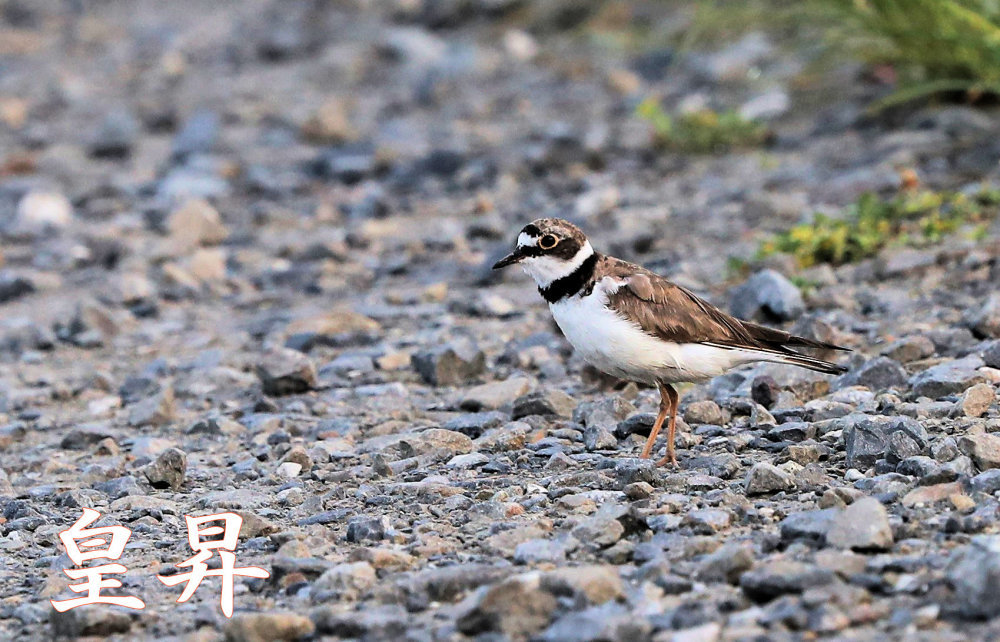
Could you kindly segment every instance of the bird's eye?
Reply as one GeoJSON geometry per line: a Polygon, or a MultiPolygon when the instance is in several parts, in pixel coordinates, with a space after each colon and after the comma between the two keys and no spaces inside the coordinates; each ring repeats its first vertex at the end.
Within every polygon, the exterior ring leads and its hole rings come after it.
{"type": "Polygon", "coordinates": [[[558,242],[558,238],[550,234],[546,234],[540,238],[538,244],[541,249],[548,250],[554,248],[558,242]]]}

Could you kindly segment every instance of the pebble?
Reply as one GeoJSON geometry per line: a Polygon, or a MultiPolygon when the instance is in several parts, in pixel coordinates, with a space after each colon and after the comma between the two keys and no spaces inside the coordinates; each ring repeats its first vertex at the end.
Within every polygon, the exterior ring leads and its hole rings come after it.
{"type": "Polygon", "coordinates": [[[961,451],[970,457],[980,470],[1000,468],[1000,435],[990,433],[962,435],[958,441],[958,446],[961,451]]]}
{"type": "Polygon", "coordinates": [[[299,352],[289,349],[284,349],[267,354],[256,366],[256,373],[261,382],[263,391],[267,395],[279,396],[302,393],[315,388],[318,383],[315,366],[309,358],[299,352]]]}
{"type": "Polygon", "coordinates": [[[837,387],[862,386],[874,391],[883,391],[891,389],[904,389],[908,378],[905,370],[899,362],[884,356],[880,356],[865,362],[858,368],[852,370],[837,380],[837,387]]]}
{"type": "Polygon", "coordinates": [[[68,199],[62,194],[55,192],[32,191],[24,195],[18,202],[15,227],[21,233],[36,234],[51,230],[57,230],[67,227],[72,222],[74,214],[74,208],[68,199]]]}
{"type": "Polygon", "coordinates": [[[699,565],[696,576],[702,582],[727,582],[731,584],[738,584],[741,575],[753,566],[755,559],[753,547],[749,542],[727,544],[705,557],[699,565]]]}
{"type": "Polygon", "coordinates": [[[766,602],[783,595],[800,594],[808,589],[829,584],[834,576],[832,572],[814,565],[792,560],[779,559],[758,565],[743,574],[740,579],[740,586],[745,594],[752,600],[759,602],[766,602]]]}
{"type": "Polygon", "coordinates": [[[458,630],[467,635],[476,635],[492,631],[515,637],[524,637],[537,632],[548,625],[557,608],[556,597],[541,588],[541,576],[537,574],[507,578],[493,586],[481,588],[467,600],[468,604],[461,607],[456,623],[458,630]]]}
{"type": "Polygon", "coordinates": [[[571,417],[576,406],[576,402],[567,394],[557,389],[545,388],[520,397],[513,402],[512,419],[518,419],[534,415],[551,415],[563,417],[571,417]]]}
{"type": "Polygon", "coordinates": [[[933,355],[935,351],[934,343],[927,337],[923,335],[913,335],[892,342],[880,351],[882,355],[903,364],[907,364],[927,358],[933,355]]]}
{"type": "Polygon", "coordinates": [[[532,386],[531,380],[525,377],[518,377],[514,376],[501,381],[484,383],[467,390],[460,402],[460,407],[466,410],[474,411],[487,410],[496,410],[514,402],[518,398],[528,393],[532,386]]]}
{"type": "Polygon", "coordinates": [[[927,432],[918,421],[904,417],[898,418],[872,417],[854,414],[844,418],[844,434],[846,445],[847,462],[849,466],[871,467],[881,457],[893,459],[896,463],[910,456],[921,454],[928,441],[927,432]]]}
{"type": "Polygon", "coordinates": [[[156,489],[170,488],[176,490],[180,489],[183,484],[187,467],[187,456],[185,452],[177,448],[171,447],[160,453],[153,462],[143,469],[143,473],[151,485],[156,489]]]}
{"type": "Polygon", "coordinates": [[[950,559],[947,573],[948,579],[954,589],[953,609],[963,617],[976,619],[994,617],[1000,607],[1000,594],[995,589],[1000,577],[1000,536],[975,536],[971,542],[956,549],[950,559]]]}
{"type": "Polygon", "coordinates": [[[207,200],[197,198],[188,200],[172,212],[167,221],[167,227],[170,239],[175,243],[178,250],[183,251],[206,245],[216,245],[224,241],[229,233],[221,218],[219,213],[207,200]]]}
{"type": "Polygon", "coordinates": [[[311,636],[315,630],[315,625],[308,617],[290,612],[272,612],[270,613],[258,613],[234,614],[225,627],[225,634],[227,642],[261,642],[296,641],[311,636]]]}
{"type": "Polygon", "coordinates": [[[967,321],[971,329],[979,336],[989,338],[1000,338],[1000,295],[992,293],[983,304],[969,312],[967,316],[967,321]]]}
{"type": "Polygon", "coordinates": [[[799,289],[781,274],[773,270],[764,270],[755,274],[742,285],[733,290],[730,296],[730,312],[739,318],[750,320],[783,321],[796,319],[804,312],[805,306],[799,289]]]}
{"type": "Polygon", "coordinates": [[[485,370],[485,355],[471,341],[457,341],[429,350],[416,353],[412,356],[413,367],[428,384],[438,386],[455,386],[466,383],[480,375],[485,370]]]}
{"type": "Polygon", "coordinates": [[[891,547],[894,541],[886,509],[878,500],[871,497],[864,497],[851,504],[834,518],[826,537],[827,544],[834,547],[857,550],[884,550],[891,547]]]}
{"type": "Polygon", "coordinates": [[[918,373],[911,378],[909,383],[915,396],[923,396],[936,399],[952,394],[960,393],[976,384],[984,381],[983,375],[978,372],[978,368],[984,365],[983,360],[974,354],[960,359],[947,362],[929,368],[918,373]]]}
{"type": "Polygon", "coordinates": [[[979,383],[969,388],[963,392],[958,402],[961,411],[964,416],[976,418],[983,416],[996,401],[997,395],[992,385],[984,383],[979,383]]]}
{"type": "Polygon", "coordinates": [[[745,491],[747,495],[760,495],[789,490],[795,487],[795,481],[794,476],[772,464],[761,462],[753,466],[748,473],[745,484],[745,491]]]}
{"type": "Polygon", "coordinates": [[[174,421],[177,415],[177,407],[172,386],[167,386],[159,392],[137,402],[130,407],[128,421],[131,426],[161,426],[166,425],[174,421]]]}

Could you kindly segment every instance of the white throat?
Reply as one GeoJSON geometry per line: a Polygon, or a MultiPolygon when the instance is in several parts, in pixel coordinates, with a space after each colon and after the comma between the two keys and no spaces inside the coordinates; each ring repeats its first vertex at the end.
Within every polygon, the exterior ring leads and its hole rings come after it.
{"type": "MultiPolygon", "coordinates": [[[[535,280],[538,287],[545,288],[549,286],[555,281],[570,275],[578,269],[587,259],[593,255],[595,251],[587,240],[571,259],[567,260],[551,256],[528,257],[521,262],[522,269],[535,280]]],[[[527,238],[523,238],[518,240],[520,246],[535,245],[536,241],[532,238],[529,243],[527,238]]]]}

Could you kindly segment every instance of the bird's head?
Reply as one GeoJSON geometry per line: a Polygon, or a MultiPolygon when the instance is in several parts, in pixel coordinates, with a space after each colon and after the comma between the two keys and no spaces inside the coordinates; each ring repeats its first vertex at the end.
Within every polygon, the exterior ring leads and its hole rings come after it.
{"type": "Polygon", "coordinates": [[[495,264],[492,269],[500,269],[517,263],[521,264],[524,271],[534,279],[540,288],[546,288],[555,281],[570,275],[590,257],[594,255],[594,250],[584,234],[579,228],[565,220],[556,218],[545,218],[536,220],[524,226],[520,231],[514,250],[495,264]]]}

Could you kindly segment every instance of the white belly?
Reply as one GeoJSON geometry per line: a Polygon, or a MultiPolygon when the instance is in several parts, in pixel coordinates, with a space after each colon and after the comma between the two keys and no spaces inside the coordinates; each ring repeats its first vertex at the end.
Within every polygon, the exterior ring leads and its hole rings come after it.
{"type": "Polygon", "coordinates": [[[651,384],[658,380],[667,383],[702,381],[719,375],[736,365],[767,359],[754,351],[734,350],[695,343],[682,344],[666,342],[647,334],[637,325],[621,317],[605,305],[607,288],[615,289],[615,283],[607,276],[588,297],[570,297],[549,305],[556,322],[568,340],[586,361],[602,371],[619,378],[651,384]]]}

